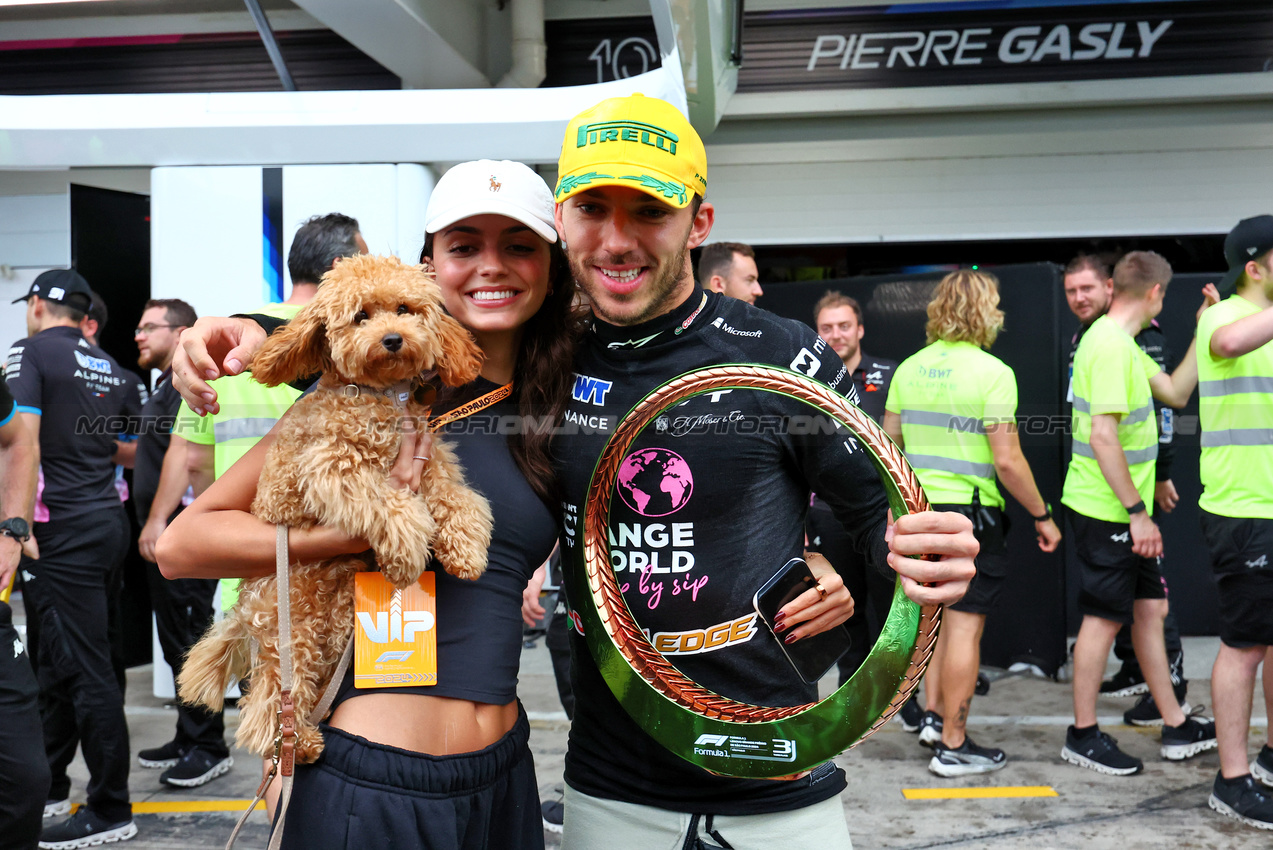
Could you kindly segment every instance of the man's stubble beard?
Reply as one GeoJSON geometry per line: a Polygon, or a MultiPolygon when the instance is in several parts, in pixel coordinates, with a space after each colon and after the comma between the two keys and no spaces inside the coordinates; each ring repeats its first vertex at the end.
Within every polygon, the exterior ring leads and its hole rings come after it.
{"type": "MultiPolygon", "coordinates": [[[[594,314],[603,321],[618,326],[629,326],[641,324],[674,309],[681,302],[674,297],[676,292],[690,276],[686,269],[688,253],[689,229],[672,264],[659,270],[650,283],[632,295],[637,296],[650,291],[653,295],[646,308],[637,315],[629,317],[607,315],[601,302],[591,287],[592,278],[590,265],[583,261],[579,261],[567,251],[567,258],[577,285],[584,290],[590,301],[594,314]]],[[[614,298],[612,294],[602,288],[602,298],[614,298]]]]}

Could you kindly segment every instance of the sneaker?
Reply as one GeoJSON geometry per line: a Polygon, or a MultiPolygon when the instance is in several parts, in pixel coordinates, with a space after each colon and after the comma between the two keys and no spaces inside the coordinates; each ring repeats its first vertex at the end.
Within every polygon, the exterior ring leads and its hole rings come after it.
{"type": "Polygon", "coordinates": [[[95,814],[85,805],[65,821],[45,827],[42,831],[38,845],[43,850],[75,850],[130,839],[137,834],[136,825],[131,818],[125,821],[110,823],[95,814]]]}
{"type": "Polygon", "coordinates": [[[1119,698],[1136,696],[1149,693],[1149,689],[1138,666],[1131,668],[1125,663],[1110,679],[1101,683],[1100,690],[1100,695],[1119,698]]]}
{"type": "Polygon", "coordinates": [[[1246,824],[1260,829],[1273,830],[1273,797],[1262,790],[1251,775],[1242,776],[1239,780],[1227,781],[1218,773],[1208,803],[1213,810],[1234,818],[1246,824]]]}
{"type": "Polygon", "coordinates": [[[934,746],[935,754],[928,765],[930,772],[943,777],[954,777],[992,772],[1006,766],[1006,755],[1002,750],[982,747],[975,744],[969,736],[965,735],[965,740],[959,748],[948,748],[940,739],[934,746]]]}
{"type": "Polygon", "coordinates": [[[50,800],[46,801],[43,812],[43,818],[69,815],[71,811],[71,805],[68,798],[63,800],[50,800]]]}
{"type": "Polygon", "coordinates": [[[1273,748],[1266,744],[1262,748],[1255,761],[1251,762],[1250,769],[1253,776],[1266,786],[1273,787],[1273,748]]]}
{"type": "Polygon", "coordinates": [[[925,711],[920,721],[919,734],[919,744],[932,749],[940,741],[943,728],[943,721],[941,716],[932,711],[925,711]]]}
{"type": "Polygon", "coordinates": [[[1215,724],[1212,719],[1188,716],[1184,723],[1177,727],[1162,725],[1162,745],[1161,752],[1163,757],[1170,760],[1183,760],[1203,752],[1217,747],[1215,724]]]}
{"type": "Polygon", "coordinates": [[[165,769],[175,766],[186,752],[185,748],[181,747],[173,740],[159,747],[144,749],[138,752],[138,761],[141,767],[151,769],[165,769]]]}
{"type": "Polygon", "coordinates": [[[165,771],[160,777],[160,781],[166,784],[179,787],[195,787],[200,786],[228,772],[234,763],[231,756],[215,756],[202,749],[195,748],[186,753],[177,764],[165,771]]]}
{"type": "MultiPolygon", "coordinates": [[[[1163,725],[1163,719],[1154,699],[1151,694],[1144,694],[1133,707],[1124,713],[1125,724],[1144,727],[1157,727],[1163,725]]],[[[1185,691],[1186,685],[1175,686],[1175,694],[1183,713],[1188,715],[1192,709],[1190,705],[1185,699],[1185,691]]]]}
{"type": "Polygon", "coordinates": [[[913,695],[902,707],[897,715],[904,731],[914,734],[920,730],[924,712],[913,695]]]}
{"type": "Polygon", "coordinates": [[[553,833],[559,834],[563,833],[564,806],[561,801],[555,800],[541,803],[541,813],[544,829],[553,833]]]}
{"type": "Polygon", "coordinates": [[[1094,733],[1081,738],[1076,735],[1075,726],[1070,726],[1067,731],[1066,742],[1061,752],[1061,756],[1065,761],[1108,775],[1130,775],[1140,772],[1143,768],[1143,762],[1121,751],[1113,738],[1106,733],[1098,730],[1094,733]]]}

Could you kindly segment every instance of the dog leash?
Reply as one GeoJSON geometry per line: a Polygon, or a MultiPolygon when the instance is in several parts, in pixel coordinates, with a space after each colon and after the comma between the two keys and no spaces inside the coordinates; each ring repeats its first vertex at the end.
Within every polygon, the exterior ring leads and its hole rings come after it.
{"type": "MultiPolygon", "coordinates": [[[[295,755],[295,713],[292,699],[293,673],[291,642],[288,526],[278,525],[276,535],[276,568],[279,616],[280,698],[274,751],[270,770],[262,781],[252,802],[238,820],[224,849],[231,850],[248,818],[262,799],[275,776],[282,774],[282,787],[276,814],[276,824],[267,850],[278,850],[281,844],[286,812],[290,801],[294,777],[295,755]]],[[[333,702],[352,659],[354,642],[351,635],[339,662],[319,702],[307,717],[311,725],[315,725],[325,717],[333,702]]]]}

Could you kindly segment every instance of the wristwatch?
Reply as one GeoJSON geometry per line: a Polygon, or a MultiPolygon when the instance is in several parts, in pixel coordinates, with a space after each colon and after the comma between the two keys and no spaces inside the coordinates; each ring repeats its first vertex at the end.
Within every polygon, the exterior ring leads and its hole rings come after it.
{"type": "Polygon", "coordinates": [[[0,534],[13,538],[21,542],[26,542],[30,537],[30,527],[26,520],[20,517],[14,517],[3,520],[0,524],[0,534]]]}
{"type": "Polygon", "coordinates": [[[1043,522],[1053,518],[1052,509],[1050,504],[1045,502],[1045,510],[1043,516],[1031,516],[1035,523],[1043,522]]]}
{"type": "Polygon", "coordinates": [[[1125,508],[1129,516],[1146,511],[1146,505],[1142,499],[1133,505],[1125,508]]]}

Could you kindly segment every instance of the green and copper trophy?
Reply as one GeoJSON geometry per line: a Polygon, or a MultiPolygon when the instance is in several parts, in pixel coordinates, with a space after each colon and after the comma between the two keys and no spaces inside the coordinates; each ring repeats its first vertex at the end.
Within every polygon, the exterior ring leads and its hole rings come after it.
{"type": "Polygon", "coordinates": [[[736,701],[707,690],[681,673],[654,648],[628,609],[612,567],[608,530],[616,479],[627,451],[646,426],[668,409],[697,395],[733,389],[773,392],[802,402],[842,424],[865,450],[882,478],[894,517],[928,510],[927,498],[898,446],[856,405],[824,385],[792,371],[773,367],[738,364],[698,369],[661,385],[631,410],[618,425],[596,465],[585,504],[582,543],[576,550],[570,597],[588,645],[607,684],[628,713],[660,744],[688,761],[720,775],[754,778],[783,778],[802,773],[855,746],[887,722],[913,693],[935,646],[941,606],[921,606],[906,597],[898,580],[884,629],[861,667],[836,691],[818,702],[788,707],[758,706],[736,701]]]}

